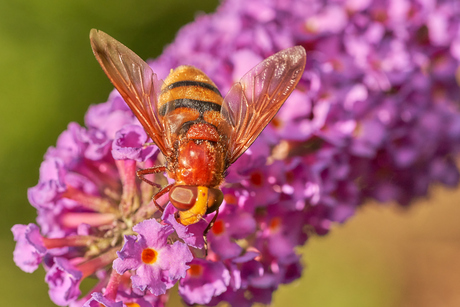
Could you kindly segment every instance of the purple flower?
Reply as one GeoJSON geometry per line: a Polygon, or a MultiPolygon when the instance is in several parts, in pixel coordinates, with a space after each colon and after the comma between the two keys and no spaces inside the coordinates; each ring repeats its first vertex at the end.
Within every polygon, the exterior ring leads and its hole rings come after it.
{"type": "Polygon", "coordinates": [[[194,224],[186,226],[183,225],[176,220],[175,215],[177,211],[173,205],[169,204],[165,209],[164,213],[162,218],[164,222],[172,226],[180,239],[181,239],[189,246],[200,249],[204,247],[204,243],[205,245],[203,234],[209,222],[202,220],[194,224]]]}
{"type": "Polygon", "coordinates": [[[235,242],[238,239],[243,239],[255,232],[256,228],[256,222],[252,216],[252,215],[246,212],[238,210],[231,210],[231,207],[230,210],[224,209],[222,214],[220,214],[209,234],[210,246],[213,252],[217,254],[221,260],[238,257],[244,249],[235,242]]]}
{"type": "Polygon", "coordinates": [[[66,188],[64,180],[64,176],[65,172],[62,160],[54,158],[52,158],[43,162],[40,168],[40,181],[38,185],[34,187],[29,189],[28,193],[29,199],[32,205],[37,208],[43,208],[50,209],[54,204],[54,200],[58,197],[60,193],[64,192],[66,188]]]}
{"type": "Polygon", "coordinates": [[[129,125],[124,127],[116,133],[113,145],[112,153],[113,157],[117,160],[127,159],[134,160],[142,162],[149,158],[156,152],[158,152],[158,148],[150,146],[144,148],[144,144],[147,143],[148,139],[147,135],[142,127],[138,125],[129,125]]]}
{"type": "MultiPolygon", "coordinates": [[[[223,94],[253,66],[273,53],[294,45],[302,45],[307,51],[306,69],[296,89],[258,139],[229,169],[223,185],[224,200],[214,225],[209,231],[206,258],[204,234],[214,214],[193,225],[184,226],[176,219],[177,209],[167,203],[167,195],[158,200],[165,210],[162,214],[150,200],[159,189],[137,179],[136,170],[164,164],[157,147],[148,145],[149,138],[116,90],[111,93],[107,102],[90,107],[85,117],[85,128],[72,122],[58,139],[56,146],[49,148],[41,165],[39,183],[28,191],[29,202],[37,209],[39,230],[34,224],[14,226],[12,230],[17,244],[13,259],[21,269],[29,272],[44,264],[52,298],[57,304],[69,304],[73,307],[98,305],[111,306],[161,306],[166,303],[169,289],[179,280],[179,293],[187,304],[214,305],[224,301],[236,306],[249,306],[255,303],[270,304],[273,292],[282,284],[289,283],[300,277],[302,268],[296,247],[306,244],[312,235],[326,235],[334,224],[346,222],[367,199],[409,205],[417,197],[425,197],[433,182],[456,187],[460,176],[455,160],[460,148],[459,76],[460,54],[460,25],[458,6],[455,1],[381,1],[225,0],[214,14],[201,15],[180,30],[175,40],[160,57],[148,63],[163,80],[171,69],[183,64],[196,66],[209,75],[223,94]],[[92,290],[78,299],[80,281],[91,274],[100,280],[92,290]]],[[[160,173],[147,177],[162,187],[173,181],[160,173]]]]}
{"type": "Polygon", "coordinates": [[[13,253],[15,263],[19,267],[24,271],[28,273],[34,272],[42,261],[43,257],[46,253],[46,249],[41,241],[41,237],[39,232],[39,228],[35,224],[23,225],[17,224],[12,227],[12,231],[14,236],[14,240],[17,242],[16,247],[13,253]]]}
{"type": "Polygon", "coordinates": [[[107,298],[101,292],[92,293],[91,297],[88,301],[83,304],[83,307],[102,307],[100,306],[109,307],[123,307],[127,306],[146,307],[164,307],[165,305],[161,300],[161,296],[152,298],[150,296],[150,301],[146,299],[141,296],[135,295],[130,295],[126,293],[120,293],[118,297],[114,300],[107,298]]]}
{"type": "Polygon", "coordinates": [[[78,270],[64,258],[58,257],[54,257],[54,265],[49,270],[46,275],[45,280],[49,285],[50,288],[49,293],[50,297],[54,303],[60,306],[65,306],[77,298],[81,293],[79,289],[79,285],[83,276],[82,272],[78,270]]]}
{"type": "Polygon", "coordinates": [[[97,293],[97,292],[92,294],[92,298],[86,302],[83,306],[84,307],[98,307],[102,306],[109,307],[123,307],[124,305],[122,301],[115,302],[109,299],[105,298],[102,294],[103,293],[97,293]]]}
{"type": "Polygon", "coordinates": [[[125,243],[122,250],[116,254],[120,257],[114,261],[114,268],[119,274],[123,274],[128,270],[136,270],[136,272],[131,278],[133,286],[142,291],[148,290],[155,295],[164,294],[168,288],[172,287],[175,281],[185,276],[186,270],[190,267],[185,264],[194,258],[186,245],[178,241],[171,245],[167,241],[170,234],[174,231],[172,227],[168,225],[162,225],[152,219],[141,222],[132,228],[139,236],[125,236],[125,243]]]}
{"type": "Polygon", "coordinates": [[[179,292],[187,304],[206,304],[210,302],[212,298],[221,294],[226,291],[228,285],[230,280],[230,275],[228,271],[222,263],[218,262],[207,261],[202,259],[194,259],[190,264],[190,268],[187,272],[187,276],[180,281],[179,286],[179,292]]]}
{"type": "Polygon", "coordinates": [[[85,117],[85,123],[87,127],[93,130],[100,131],[105,134],[107,138],[113,140],[117,131],[125,125],[134,123],[136,121],[132,113],[117,91],[115,89],[111,94],[107,103],[91,106],[88,111],[85,117]]]}
{"type": "Polygon", "coordinates": [[[257,239],[256,238],[255,247],[259,250],[264,251],[263,256],[267,252],[272,256],[278,259],[281,263],[286,259],[295,254],[294,247],[301,245],[307,240],[307,235],[303,226],[305,225],[304,216],[297,211],[291,211],[285,210],[281,207],[269,207],[267,211],[255,216],[262,229],[262,231],[257,239]]]}

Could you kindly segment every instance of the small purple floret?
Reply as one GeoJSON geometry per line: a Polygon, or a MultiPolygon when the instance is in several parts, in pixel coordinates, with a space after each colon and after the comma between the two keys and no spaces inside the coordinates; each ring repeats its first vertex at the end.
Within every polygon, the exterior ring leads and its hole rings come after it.
{"type": "Polygon", "coordinates": [[[15,263],[19,267],[24,271],[30,273],[34,272],[38,267],[42,261],[43,257],[47,250],[43,245],[40,234],[39,229],[35,224],[23,225],[17,224],[12,227],[12,231],[14,236],[14,240],[17,242],[15,249],[13,253],[15,263]]]}
{"type": "Polygon", "coordinates": [[[49,294],[54,303],[60,306],[66,306],[72,301],[78,298],[81,293],[79,287],[82,276],[82,272],[73,267],[67,259],[60,257],[54,257],[54,264],[46,274],[45,279],[49,286],[49,294]]]}
{"type": "Polygon", "coordinates": [[[185,278],[181,279],[179,286],[179,293],[188,304],[208,304],[214,296],[217,296],[226,291],[230,281],[230,276],[229,272],[221,262],[214,262],[196,258],[190,263],[192,272],[189,272],[185,278]]]}
{"type": "Polygon", "coordinates": [[[196,223],[191,225],[185,226],[176,221],[175,214],[177,211],[172,204],[168,204],[163,214],[162,219],[167,223],[173,227],[180,239],[181,239],[188,245],[192,247],[200,249],[204,247],[204,241],[203,234],[208,224],[204,219],[196,223]]]}
{"type": "Polygon", "coordinates": [[[152,219],[141,222],[132,228],[137,232],[138,236],[125,236],[125,243],[122,250],[118,254],[119,258],[114,261],[113,267],[119,274],[123,274],[128,270],[136,270],[136,274],[131,277],[133,286],[142,291],[147,290],[156,295],[164,294],[168,288],[173,287],[171,281],[175,281],[184,276],[189,266],[185,264],[189,262],[194,258],[186,245],[180,242],[176,242],[170,246],[167,241],[169,235],[174,231],[172,227],[168,225],[161,225],[156,220],[152,219]]]}
{"type": "Polygon", "coordinates": [[[115,160],[120,160],[127,159],[134,160],[142,162],[151,157],[154,153],[158,151],[158,148],[153,146],[145,146],[149,139],[145,131],[141,126],[137,125],[126,125],[116,133],[112,148],[112,154],[115,160]]]}

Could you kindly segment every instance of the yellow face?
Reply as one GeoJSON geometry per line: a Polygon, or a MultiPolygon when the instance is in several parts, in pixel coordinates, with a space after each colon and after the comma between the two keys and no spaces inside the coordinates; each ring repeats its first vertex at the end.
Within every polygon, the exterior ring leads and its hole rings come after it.
{"type": "Polygon", "coordinates": [[[198,186],[197,189],[197,194],[196,201],[192,208],[188,210],[184,211],[179,211],[180,220],[183,225],[187,226],[198,222],[206,213],[208,205],[208,187],[198,186]]]}

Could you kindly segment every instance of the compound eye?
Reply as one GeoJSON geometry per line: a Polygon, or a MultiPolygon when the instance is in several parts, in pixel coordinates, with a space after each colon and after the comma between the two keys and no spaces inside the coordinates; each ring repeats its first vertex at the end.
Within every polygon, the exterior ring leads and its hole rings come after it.
{"type": "Polygon", "coordinates": [[[197,199],[198,190],[196,186],[175,186],[171,188],[169,194],[169,198],[171,202],[174,206],[176,208],[180,211],[184,211],[189,210],[194,206],[197,199]]]}
{"type": "Polygon", "coordinates": [[[208,207],[206,213],[207,214],[211,213],[217,210],[223,202],[224,196],[221,190],[219,189],[209,188],[208,193],[208,200],[207,205],[208,207]]]}

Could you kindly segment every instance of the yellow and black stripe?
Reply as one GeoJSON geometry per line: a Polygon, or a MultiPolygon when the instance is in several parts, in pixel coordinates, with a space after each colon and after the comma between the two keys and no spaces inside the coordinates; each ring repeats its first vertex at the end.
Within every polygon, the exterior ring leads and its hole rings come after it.
{"type": "Polygon", "coordinates": [[[201,118],[205,112],[211,111],[220,112],[223,99],[221,94],[214,83],[200,70],[194,67],[188,66],[180,66],[171,72],[167,78],[161,92],[158,104],[158,111],[160,116],[164,116],[178,109],[183,108],[197,110],[201,118]]]}

